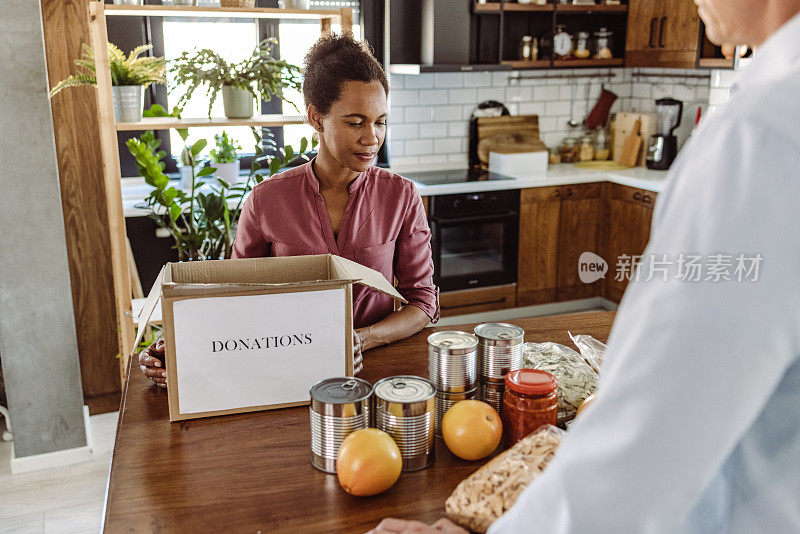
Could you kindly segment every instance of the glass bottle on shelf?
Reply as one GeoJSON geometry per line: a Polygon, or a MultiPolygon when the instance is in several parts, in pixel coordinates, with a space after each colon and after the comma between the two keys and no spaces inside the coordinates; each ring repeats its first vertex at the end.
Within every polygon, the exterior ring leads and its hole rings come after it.
{"type": "Polygon", "coordinates": [[[613,32],[602,26],[599,30],[594,33],[595,41],[595,48],[594,59],[612,59],[613,57],[612,49],[613,41],[613,32]]]}
{"type": "Polygon", "coordinates": [[[538,59],[538,39],[527,35],[522,37],[519,47],[519,59],[525,61],[533,61],[538,59]]]}
{"type": "Polygon", "coordinates": [[[591,54],[589,48],[589,32],[583,31],[577,33],[577,38],[574,53],[575,58],[581,59],[585,59],[589,58],[591,54]]]}

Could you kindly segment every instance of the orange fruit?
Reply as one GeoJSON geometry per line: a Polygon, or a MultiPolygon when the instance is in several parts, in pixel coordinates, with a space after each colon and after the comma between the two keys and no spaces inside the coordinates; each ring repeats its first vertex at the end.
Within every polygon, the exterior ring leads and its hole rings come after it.
{"type": "Polygon", "coordinates": [[[402,459],[400,451],[397,445],[390,435],[383,431],[371,427],[353,432],[344,439],[340,447],[337,459],[337,474],[340,485],[347,493],[357,496],[366,496],[378,494],[388,489],[396,482],[400,475],[402,467],[402,459]]]}
{"type": "Polygon", "coordinates": [[[579,407],[576,414],[576,417],[584,410],[595,401],[595,394],[592,394],[585,399],[579,407]]]}
{"type": "Polygon", "coordinates": [[[446,445],[453,454],[465,460],[479,460],[489,455],[497,448],[502,436],[502,424],[499,414],[489,405],[483,402],[474,400],[464,400],[453,405],[445,414],[442,420],[442,434],[446,445]]]}

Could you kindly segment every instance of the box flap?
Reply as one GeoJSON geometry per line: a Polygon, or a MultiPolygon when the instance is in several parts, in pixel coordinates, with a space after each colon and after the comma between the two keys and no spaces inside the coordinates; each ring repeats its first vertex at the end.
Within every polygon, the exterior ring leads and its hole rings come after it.
{"type": "Polygon", "coordinates": [[[386,279],[381,273],[355,262],[339,256],[331,255],[330,258],[338,277],[344,279],[355,279],[357,282],[370,287],[400,301],[405,304],[408,302],[386,279]]]}
{"type": "Polygon", "coordinates": [[[170,263],[172,282],[179,284],[232,284],[249,283],[261,284],[301,282],[330,279],[331,275],[327,255],[307,255],[290,257],[274,257],[216,260],[170,263]]]}
{"type": "Polygon", "coordinates": [[[261,283],[213,283],[209,284],[193,283],[167,283],[163,284],[163,294],[165,298],[180,297],[214,296],[230,294],[278,292],[287,292],[298,289],[317,290],[342,287],[356,282],[359,280],[339,279],[332,280],[318,280],[299,282],[265,284],[261,283]]]}
{"type": "Polygon", "coordinates": [[[132,346],[134,351],[141,341],[147,326],[147,324],[160,299],[162,286],[166,271],[169,266],[169,264],[162,267],[146,299],[141,312],[138,318],[138,328],[136,337],[132,346]]]}

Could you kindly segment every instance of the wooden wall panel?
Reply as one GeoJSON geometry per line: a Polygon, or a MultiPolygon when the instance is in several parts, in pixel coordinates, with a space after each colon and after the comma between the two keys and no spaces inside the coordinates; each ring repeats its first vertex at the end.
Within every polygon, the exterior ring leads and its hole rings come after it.
{"type": "MultiPolygon", "coordinates": [[[[84,397],[93,413],[116,410],[120,393],[120,373],[118,359],[117,321],[110,250],[110,240],[98,123],[96,90],[92,87],[65,89],[51,100],[71,279],[84,397]]],[[[48,76],[51,87],[76,70],[71,61],[80,55],[82,42],[89,44],[88,11],[89,0],[42,0],[42,8],[48,76]]]]}

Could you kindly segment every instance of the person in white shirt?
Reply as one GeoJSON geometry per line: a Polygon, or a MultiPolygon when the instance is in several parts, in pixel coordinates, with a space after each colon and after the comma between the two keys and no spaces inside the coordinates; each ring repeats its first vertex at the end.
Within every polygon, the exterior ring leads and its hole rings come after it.
{"type": "MultiPolygon", "coordinates": [[[[613,325],[595,403],[575,421],[547,470],[522,493],[513,508],[491,526],[489,534],[528,532],[555,533],[800,533],[800,214],[800,0],[695,0],[712,42],[756,45],[755,57],[732,88],[728,103],[707,117],[683,149],[671,170],[667,186],[657,203],[652,235],[634,281],[629,285],[613,325]],[[700,257],[701,275],[688,270],[690,257],[700,257]]],[[[375,532],[465,532],[445,519],[430,525],[387,518],[375,532]]]]}

